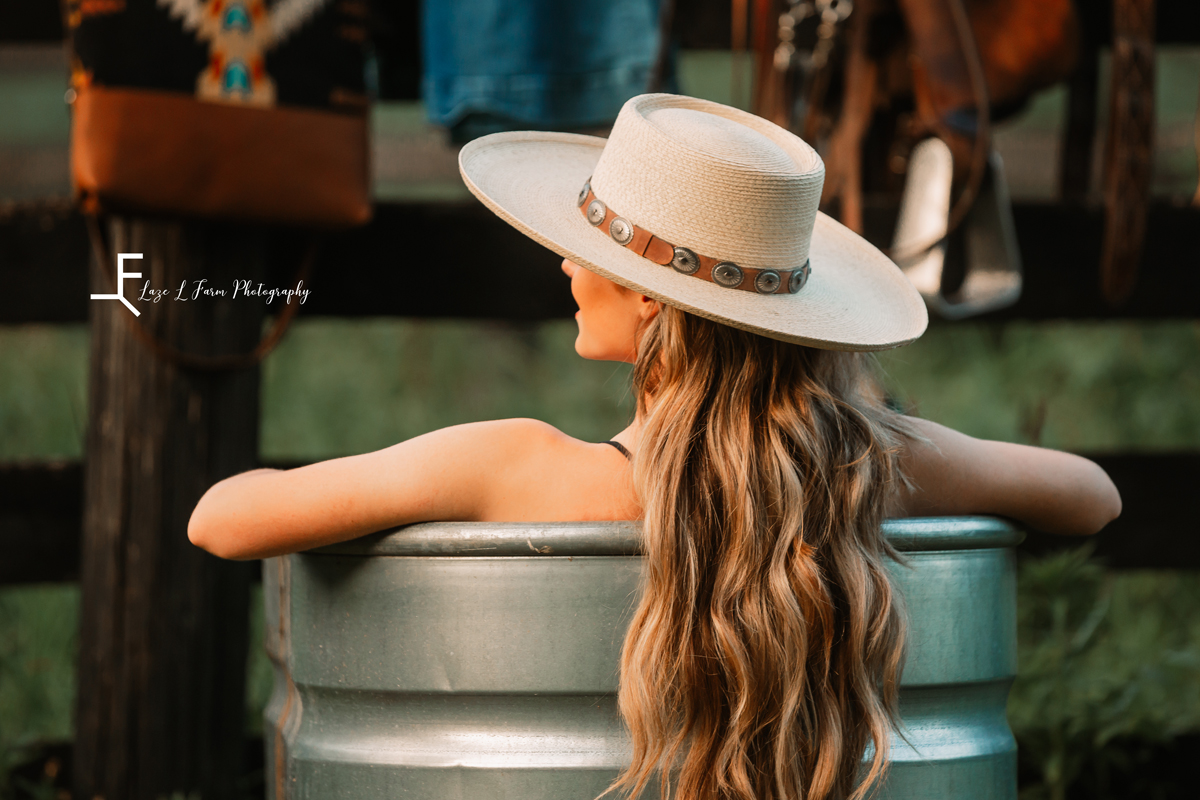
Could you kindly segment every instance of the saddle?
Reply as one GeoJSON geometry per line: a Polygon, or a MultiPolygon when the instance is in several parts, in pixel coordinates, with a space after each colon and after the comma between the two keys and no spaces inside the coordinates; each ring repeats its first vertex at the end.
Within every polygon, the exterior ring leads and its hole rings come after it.
{"type": "MultiPolygon", "coordinates": [[[[823,205],[849,227],[862,233],[864,186],[900,196],[901,210],[890,253],[937,313],[950,318],[974,315],[1015,302],[1021,289],[1021,268],[1001,161],[991,145],[991,123],[1016,114],[1036,92],[1070,77],[1081,56],[1081,27],[1072,0],[733,0],[735,49],[751,46],[757,77],[751,109],[821,145],[827,169],[823,205]],[[752,25],[738,23],[753,2],[752,25]],[[948,252],[960,261],[956,269],[946,270],[948,252]]],[[[1114,304],[1124,301],[1132,287],[1145,226],[1153,116],[1153,0],[1114,0],[1113,107],[1127,111],[1111,115],[1105,174],[1106,231],[1101,270],[1104,294],[1114,304]]]]}

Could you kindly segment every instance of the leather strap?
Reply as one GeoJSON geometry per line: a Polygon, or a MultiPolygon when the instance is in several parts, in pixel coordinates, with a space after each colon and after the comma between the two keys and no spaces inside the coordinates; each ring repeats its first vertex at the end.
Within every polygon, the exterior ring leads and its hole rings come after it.
{"type": "Polygon", "coordinates": [[[682,273],[731,289],[738,289],[763,294],[791,294],[799,291],[806,284],[810,271],[810,262],[791,270],[750,268],[717,259],[683,248],[698,260],[699,268],[690,273],[674,265],[677,246],[662,239],[622,217],[595,196],[588,181],[580,195],[579,208],[586,220],[618,244],[622,243],[618,235],[624,232],[624,225],[632,230],[632,237],[622,245],[656,264],[671,266],[682,273]],[[714,278],[714,271],[720,265],[724,275],[739,271],[742,279],[735,286],[714,278]],[[594,202],[604,207],[604,218],[595,223],[588,214],[594,202]],[[773,273],[777,280],[775,288],[768,291],[759,285],[769,286],[776,280],[769,275],[760,279],[764,273],[773,273]],[[613,222],[619,219],[622,223],[614,229],[613,222]],[[793,286],[793,273],[799,274],[793,286]]]}
{"type": "Polygon", "coordinates": [[[632,456],[629,450],[619,443],[613,440],[608,440],[601,443],[611,445],[629,460],[632,460],[632,456]]]}
{"type": "Polygon", "coordinates": [[[1110,108],[1104,177],[1105,225],[1100,267],[1102,292],[1111,307],[1120,307],[1128,300],[1134,289],[1145,240],[1153,165],[1154,134],[1155,0],[1114,0],[1110,108]]]}

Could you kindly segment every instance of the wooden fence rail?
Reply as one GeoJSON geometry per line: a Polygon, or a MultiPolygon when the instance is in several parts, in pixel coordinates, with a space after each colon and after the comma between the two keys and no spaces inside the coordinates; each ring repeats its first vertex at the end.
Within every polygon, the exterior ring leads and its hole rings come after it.
{"type": "MultiPolygon", "coordinates": [[[[408,79],[407,72],[419,67],[419,49],[413,46],[417,41],[418,0],[381,0],[372,4],[375,25],[372,34],[386,70],[397,72],[403,67],[408,69],[399,76],[408,79]]],[[[39,43],[61,41],[63,37],[62,12],[58,0],[22,0],[0,4],[0,42],[39,43]]],[[[688,49],[729,49],[731,44],[730,27],[730,0],[691,0],[685,13],[675,14],[674,30],[681,46],[688,49]]],[[[1192,43],[1200,41],[1200,5],[1193,0],[1156,0],[1156,42],[1161,43],[1192,43]]],[[[1099,44],[1106,45],[1111,41],[1112,0],[1077,0],[1077,7],[1085,27],[1092,29],[1099,44]]],[[[390,96],[415,96],[416,88],[400,80],[390,96]],[[406,88],[412,95],[396,94],[406,88]]]]}
{"type": "MultiPolygon", "coordinates": [[[[477,202],[463,203],[379,204],[373,221],[363,228],[326,237],[302,315],[497,318],[513,320],[568,319],[576,307],[558,267],[558,257],[507,225],[477,202]]],[[[1104,210],[1084,205],[1017,203],[1013,213],[1025,271],[1025,288],[1016,306],[977,318],[984,321],[1075,319],[1086,320],[1200,318],[1200,209],[1159,202],[1151,206],[1145,252],[1136,289],[1125,307],[1112,310],[1100,296],[1098,274],[1104,210]]],[[[66,202],[0,209],[0,324],[85,322],[88,314],[87,237],[82,218],[66,202]]],[[[293,279],[308,236],[278,228],[271,237],[268,253],[270,285],[283,286],[293,279]]],[[[867,208],[866,235],[878,244],[889,240],[897,209],[878,204],[867,208]]]]}

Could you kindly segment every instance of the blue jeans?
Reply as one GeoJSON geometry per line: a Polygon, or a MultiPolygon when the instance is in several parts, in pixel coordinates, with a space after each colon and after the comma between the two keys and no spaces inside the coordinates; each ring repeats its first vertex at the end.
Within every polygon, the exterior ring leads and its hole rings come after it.
{"type": "Polygon", "coordinates": [[[625,100],[644,92],[659,48],[658,0],[605,0],[596,3],[577,0],[422,0],[423,95],[431,122],[449,127],[453,138],[461,142],[493,131],[527,129],[563,130],[605,126],[613,121],[625,100]]]}

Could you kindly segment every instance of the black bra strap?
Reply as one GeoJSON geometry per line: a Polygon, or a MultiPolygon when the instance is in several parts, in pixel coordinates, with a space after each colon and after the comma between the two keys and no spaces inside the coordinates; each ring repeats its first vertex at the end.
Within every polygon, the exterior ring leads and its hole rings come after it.
{"type": "Polygon", "coordinates": [[[627,459],[631,460],[632,458],[631,453],[622,445],[618,442],[612,440],[608,440],[602,443],[611,445],[624,455],[627,459]]]}

